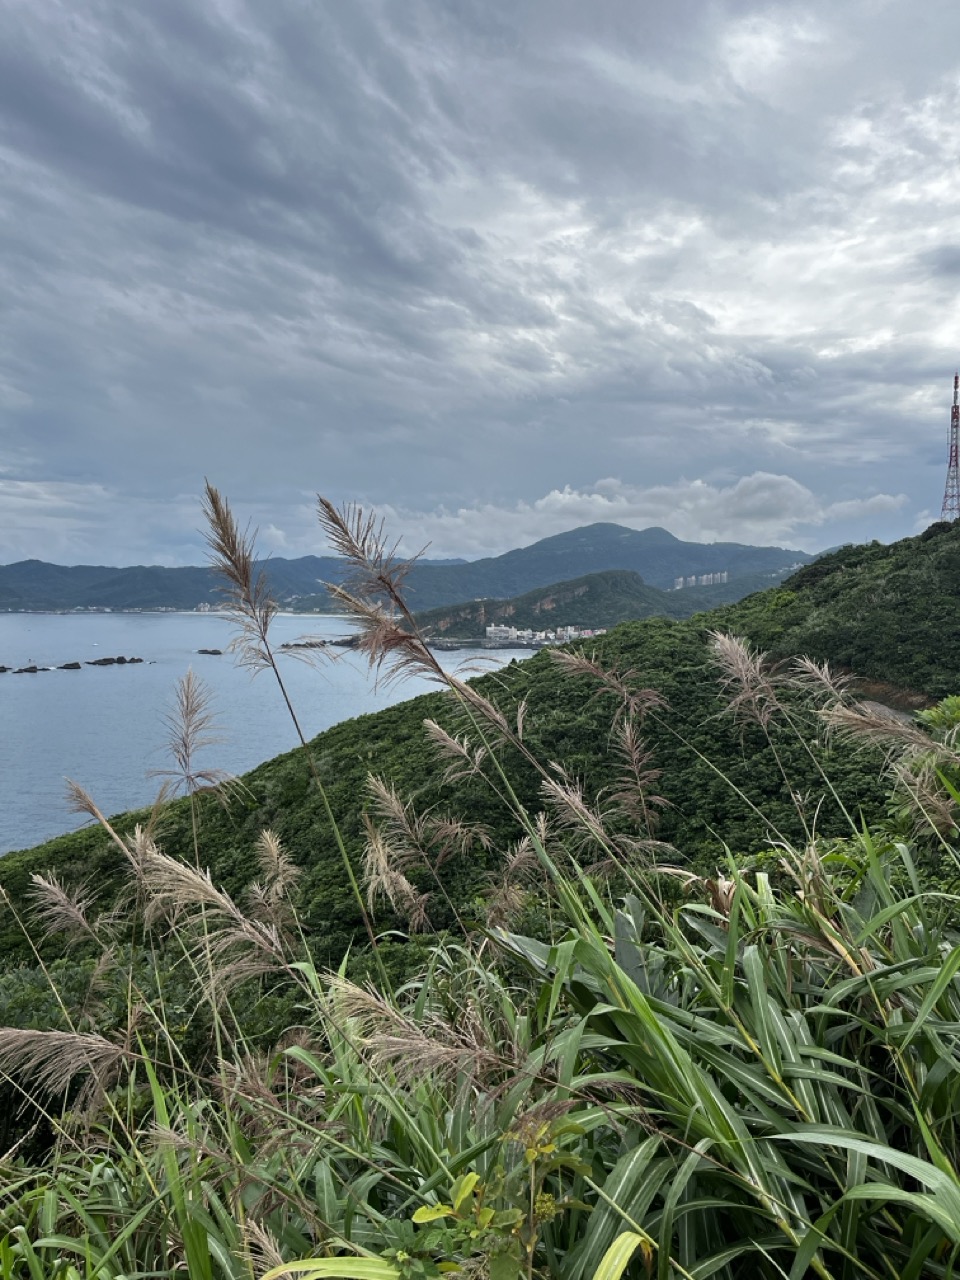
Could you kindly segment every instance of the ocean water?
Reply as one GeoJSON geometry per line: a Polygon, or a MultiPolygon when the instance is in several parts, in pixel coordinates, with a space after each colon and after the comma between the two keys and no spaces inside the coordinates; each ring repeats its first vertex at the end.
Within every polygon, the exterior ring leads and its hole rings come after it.
{"type": "MultiPolygon", "coordinates": [[[[113,614],[0,614],[0,666],[48,666],[109,656],[142,657],[143,664],[0,675],[0,854],[33,845],[85,823],[65,803],[65,779],[81,783],[108,815],[150,803],[160,783],[151,772],[169,767],[164,716],[171,709],[177,680],[191,668],[208,685],[219,742],[198,757],[201,764],[239,774],[296,745],[296,736],[271,673],[252,676],[229,656],[198,655],[198,648],[226,648],[232,635],[229,622],[215,614],[113,614]]],[[[304,731],[309,737],[344,719],[382,708],[435,687],[420,679],[378,688],[362,660],[350,650],[333,649],[336,660],[322,660],[319,669],[290,657],[284,661],[284,675],[304,731]]],[[[342,619],[279,615],[272,630],[276,645],[308,635],[337,636],[347,632],[342,619]]],[[[501,650],[439,654],[444,665],[479,664],[488,670],[530,652],[501,650]]]]}

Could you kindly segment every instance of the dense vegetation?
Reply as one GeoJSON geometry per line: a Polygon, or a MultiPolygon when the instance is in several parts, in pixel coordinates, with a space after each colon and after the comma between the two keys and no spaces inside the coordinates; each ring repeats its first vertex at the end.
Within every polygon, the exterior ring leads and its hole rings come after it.
{"type": "MultiPolygon", "coordinates": [[[[956,629],[917,658],[911,639],[932,614],[948,626],[957,594],[960,528],[938,526],[895,547],[847,548],[775,590],[689,621],[658,619],[619,627],[587,653],[539,658],[338,727],[248,776],[224,809],[181,758],[186,795],[137,831],[134,816],[5,859],[0,1023],[0,1068],[35,1120],[0,1192],[0,1276],[281,1276],[294,1258],[314,1258],[304,1274],[390,1279],[449,1271],[489,1277],[746,1276],[948,1276],[959,1251],[960,941],[954,932],[960,702],[950,699],[911,724],[879,714],[815,661],[771,666],[731,631],[786,655],[846,643],[865,675],[938,697],[956,669],[956,629]]],[[[394,619],[397,576],[369,524],[328,510],[328,527],[360,575],[350,601],[372,659],[439,673],[419,639],[394,619]]],[[[213,503],[217,553],[232,575],[245,656],[270,676],[269,611],[226,509],[213,503]]]]}
{"type": "Polygon", "coordinates": [[[935,523],[920,535],[888,546],[877,542],[842,548],[797,571],[780,589],[753,597],[730,610],[717,611],[715,624],[749,635],[756,645],[777,655],[804,653],[823,658],[866,677],[905,687],[935,699],[956,693],[960,663],[960,530],[955,523],[935,523]]]}

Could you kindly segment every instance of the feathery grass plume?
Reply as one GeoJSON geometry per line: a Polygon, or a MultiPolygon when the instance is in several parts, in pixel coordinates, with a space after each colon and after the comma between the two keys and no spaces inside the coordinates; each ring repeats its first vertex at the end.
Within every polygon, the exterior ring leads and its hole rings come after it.
{"type": "Polygon", "coordinates": [[[377,821],[373,822],[363,815],[368,834],[364,874],[368,895],[386,897],[395,910],[405,915],[413,932],[430,926],[426,908],[429,895],[418,892],[405,873],[419,867],[430,872],[439,891],[458,920],[457,912],[438,871],[451,856],[464,854],[477,845],[486,850],[491,844],[489,832],[481,824],[465,822],[430,812],[419,814],[411,804],[403,802],[393,786],[370,774],[367,783],[377,821]]]}
{"type": "Polygon", "coordinates": [[[71,779],[66,779],[66,794],[67,806],[70,811],[87,815],[100,825],[108,834],[116,847],[126,854],[128,852],[126,843],[121,835],[117,832],[108,819],[101,811],[85,788],[71,779]]]}
{"type": "Polygon", "coordinates": [[[357,504],[347,504],[339,509],[322,495],[318,499],[318,519],[333,549],[348,562],[348,574],[344,585],[327,585],[332,596],[344,607],[358,629],[358,648],[379,680],[385,671],[387,681],[395,682],[416,674],[447,687],[465,708],[480,717],[495,736],[488,746],[511,743],[535,766],[537,762],[522,743],[522,716],[516,732],[496,705],[460,677],[443,669],[425,640],[403,594],[403,582],[419,555],[403,560],[397,554],[397,544],[387,543],[382,522],[364,512],[357,504]]]}
{"type": "Polygon", "coordinates": [[[425,1077],[452,1083],[459,1077],[488,1082],[516,1069],[516,1062],[504,1053],[510,1046],[492,1044],[473,1008],[462,1008],[456,1026],[434,1014],[417,1021],[372,989],[360,987],[341,977],[332,977],[329,984],[329,999],[338,1016],[351,1019],[364,1058],[378,1071],[389,1067],[401,1087],[416,1087],[425,1077]]]}
{"type": "Polygon", "coordinates": [[[30,896],[33,901],[35,914],[42,924],[46,935],[64,934],[71,937],[85,937],[96,941],[100,940],[95,925],[91,922],[90,913],[94,900],[87,884],[82,884],[69,891],[54,874],[31,873],[31,885],[30,896]]]}
{"type": "Polygon", "coordinates": [[[160,1151],[168,1150],[188,1153],[208,1160],[221,1167],[230,1163],[229,1156],[222,1146],[213,1144],[210,1139],[211,1131],[209,1126],[200,1127],[196,1123],[196,1114],[190,1114],[189,1110],[179,1118],[182,1128],[157,1122],[152,1123],[149,1130],[150,1145],[160,1151]]]}
{"type": "Polygon", "coordinates": [[[292,940],[297,919],[289,895],[301,876],[301,870],[288,857],[278,836],[271,830],[263,829],[257,838],[255,851],[262,878],[246,888],[246,900],[253,915],[259,920],[275,927],[285,939],[292,940]]]}
{"type": "Polygon", "coordinates": [[[344,584],[351,593],[367,598],[379,598],[403,611],[405,607],[402,595],[403,582],[422,552],[410,558],[398,556],[399,541],[390,544],[385,533],[385,522],[374,515],[365,513],[359,504],[350,503],[338,508],[324,497],[318,495],[318,518],[333,550],[347,562],[349,572],[344,584]]]}
{"type": "Polygon", "coordinates": [[[794,659],[790,667],[790,679],[795,686],[814,696],[836,702],[842,701],[847,695],[856,678],[852,674],[835,671],[826,661],[819,663],[809,657],[803,656],[794,659]]]}
{"type": "Polygon", "coordinates": [[[428,741],[433,747],[438,759],[451,761],[442,775],[442,780],[445,784],[454,782],[479,775],[488,751],[484,746],[474,748],[466,735],[454,736],[432,719],[425,719],[423,723],[428,741]]]}
{"type": "Polygon", "coordinates": [[[849,705],[838,703],[821,710],[820,714],[829,731],[865,748],[880,747],[886,751],[885,771],[895,783],[894,795],[902,802],[901,812],[912,821],[912,833],[917,837],[932,832],[941,837],[947,836],[957,825],[957,805],[948,788],[943,785],[940,772],[946,768],[956,768],[960,762],[952,736],[944,742],[928,733],[919,723],[878,704],[858,702],[849,705]]]}
{"type": "Polygon", "coordinates": [[[508,929],[514,927],[526,908],[531,898],[531,891],[515,880],[491,878],[490,889],[485,898],[485,918],[488,926],[495,929],[508,929]]]}
{"type": "Polygon", "coordinates": [[[424,819],[414,811],[412,805],[403,801],[392,784],[370,773],[366,785],[377,819],[377,828],[381,836],[386,829],[391,837],[390,853],[392,865],[395,870],[404,871],[414,866],[423,866],[427,860],[424,819]]]}
{"type": "Polygon", "coordinates": [[[378,900],[384,897],[395,912],[407,919],[412,933],[430,927],[425,908],[427,895],[420,894],[399,868],[404,859],[388,843],[381,832],[365,813],[364,819],[367,835],[364,857],[363,878],[369,910],[375,914],[378,900]]]}
{"type": "Polygon", "coordinates": [[[402,591],[404,581],[418,557],[402,558],[397,553],[398,545],[386,541],[383,521],[365,513],[358,504],[346,504],[339,509],[326,498],[318,496],[319,522],[333,550],[345,560],[349,569],[342,585],[328,585],[328,590],[346,609],[359,629],[358,647],[378,675],[386,668],[388,680],[398,680],[407,675],[418,674],[444,681],[444,673],[419,632],[402,591]]]}
{"type": "Polygon", "coordinates": [[[269,629],[278,608],[271,596],[265,573],[258,567],[255,557],[255,535],[249,528],[241,530],[224,497],[207,480],[201,507],[207,524],[205,536],[213,569],[225,582],[226,613],[240,631],[230,648],[238,655],[239,664],[255,671],[273,668],[274,660],[268,637],[269,629]]]}
{"type": "Polygon", "coordinates": [[[491,849],[493,844],[491,833],[484,824],[432,813],[425,818],[429,842],[433,851],[434,866],[440,867],[452,856],[466,854],[476,845],[485,850],[491,849]]]}
{"type": "Polygon", "coordinates": [[[869,746],[880,746],[906,760],[928,755],[947,761],[956,757],[951,752],[922,729],[916,722],[878,704],[857,702],[849,705],[836,705],[823,709],[820,714],[827,726],[847,738],[869,746]]]}
{"type": "Polygon", "coordinates": [[[307,1028],[290,1027],[270,1051],[243,1050],[231,1059],[218,1062],[220,1086],[233,1098],[252,1104],[247,1114],[255,1129],[274,1133],[284,1112],[295,1123],[306,1109],[312,1116],[320,1108],[328,1094],[323,1085],[317,1085],[315,1075],[302,1061],[286,1052],[294,1047],[314,1055],[322,1051],[315,1033],[307,1028]]]}
{"type": "Polygon", "coordinates": [[[244,1258],[255,1280],[260,1280],[267,1272],[272,1272],[274,1280],[295,1280],[295,1272],[282,1269],[286,1260],[278,1242],[269,1229],[253,1218],[246,1218],[243,1223],[244,1258]]]}
{"type": "Polygon", "coordinates": [[[168,797],[180,794],[193,795],[202,790],[213,790],[224,796],[232,775],[221,769],[196,766],[196,754],[223,740],[213,730],[216,718],[211,708],[211,695],[207,686],[191,669],[176,682],[173,707],[161,717],[166,730],[165,744],[174,764],[173,768],[152,770],[151,775],[165,780],[168,784],[168,797]]]}
{"type": "MultiPolygon", "coordinates": [[[[506,928],[518,919],[534,893],[543,894],[543,869],[529,836],[524,836],[509,849],[500,869],[488,875],[488,890],[486,894],[486,920],[491,927],[506,928]]],[[[541,847],[548,848],[551,839],[547,815],[541,812],[536,819],[541,847]]]]}
{"type": "Polygon", "coordinates": [[[553,1122],[568,1114],[577,1105],[575,1100],[568,1098],[564,1099],[548,1098],[533,1104],[515,1117],[511,1126],[504,1135],[505,1141],[514,1142],[527,1149],[535,1149],[541,1146],[548,1137],[553,1122]]]}
{"type": "Polygon", "coordinates": [[[289,859],[279,837],[266,826],[257,837],[256,848],[257,860],[265,882],[269,884],[271,892],[275,893],[276,897],[286,897],[301,876],[300,868],[289,859]]]}
{"type": "Polygon", "coordinates": [[[634,720],[626,716],[614,733],[614,748],[625,766],[617,781],[617,789],[611,792],[609,799],[614,808],[638,824],[647,837],[652,837],[661,817],[662,810],[671,804],[666,798],[652,790],[660,781],[663,771],[652,764],[653,752],[639,735],[634,720]]]}
{"type": "Polygon", "coordinates": [[[278,836],[271,829],[263,829],[256,840],[255,850],[264,885],[273,900],[278,902],[288,897],[300,878],[301,870],[287,855],[278,836]]]}
{"type": "Polygon", "coordinates": [[[127,844],[130,861],[148,899],[145,917],[149,925],[163,918],[181,925],[183,914],[202,917],[203,929],[195,944],[197,952],[216,964],[215,979],[223,991],[252,977],[280,971],[296,976],[288,964],[282,939],[275,925],[251,919],[228,894],[214,885],[208,871],[202,871],[161,852],[152,839],[138,827],[127,844]]]}
{"type": "Polygon", "coordinates": [[[541,793],[555,814],[560,826],[572,839],[575,847],[580,850],[595,844],[609,854],[613,852],[612,843],[601,813],[585,799],[583,786],[561,771],[559,778],[545,778],[541,785],[541,793]]]}
{"type": "Polygon", "coordinates": [[[766,666],[766,654],[754,650],[742,639],[713,629],[709,633],[710,649],[721,672],[720,683],[727,700],[727,709],[737,718],[766,730],[775,716],[783,710],[777,691],[784,683],[783,677],[766,666]]]}
{"type": "Polygon", "coordinates": [[[6,1027],[0,1029],[0,1070],[14,1077],[24,1078],[40,1091],[55,1094],[63,1093],[78,1074],[88,1072],[101,1087],[111,1076],[119,1064],[132,1056],[120,1046],[98,1034],[86,1032],[47,1030],[26,1030],[6,1027]]]}
{"type": "Polygon", "coordinates": [[[569,651],[562,649],[550,649],[550,658],[569,676],[587,676],[600,685],[594,698],[609,694],[617,698],[620,704],[614,716],[613,727],[617,728],[625,717],[641,723],[648,713],[666,708],[667,704],[663,696],[652,688],[634,686],[639,674],[632,668],[622,672],[601,665],[593,653],[589,658],[582,651],[569,651]]]}
{"type": "Polygon", "coordinates": [[[895,785],[895,793],[902,801],[904,810],[913,816],[911,832],[915,839],[933,832],[942,839],[953,835],[958,827],[958,807],[954,796],[944,787],[936,762],[933,758],[917,759],[900,762],[894,762],[888,766],[895,785]]]}
{"type": "Polygon", "coordinates": [[[480,823],[468,822],[432,812],[418,813],[411,803],[403,801],[393,785],[374,775],[368,775],[367,787],[381,831],[385,831],[395,858],[394,865],[403,870],[416,866],[440,867],[452,856],[466,854],[475,844],[488,851],[492,843],[489,831],[480,823]]]}

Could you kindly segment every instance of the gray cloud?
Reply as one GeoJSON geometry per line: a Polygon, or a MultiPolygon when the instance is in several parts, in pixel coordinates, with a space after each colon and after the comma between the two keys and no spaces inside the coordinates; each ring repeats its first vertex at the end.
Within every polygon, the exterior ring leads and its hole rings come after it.
{"type": "Polygon", "coordinates": [[[935,276],[943,276],[952,278],[960,275],[960,244],[942,244],[918,254],[918,263],[935,276]]]}
{"type": "Polygon", "coordinates": [[[795,538],[804,546],[905,533],[939,505],[956,334],[951,327],[960,230],[951,180],[960,146],[960,90],[949,52],[960,18],[949,0],[929,0],[922,23],[905,0],[852,0],[848,6],[683,0],[667,5],[561,0],[365,0],[353,5],[196,0],[0,0],[0,502],[0,561],[32,553],[61,560],[197,559],[191,499],[208,473],[264,525],[278,550],[317,549],[306,492],[364,500],[442,541],[443,554],[496,551],[590,517],[663,524],[686,537],[795,538]],[[612,509],[594,477],[620,485],[612,509]]]}

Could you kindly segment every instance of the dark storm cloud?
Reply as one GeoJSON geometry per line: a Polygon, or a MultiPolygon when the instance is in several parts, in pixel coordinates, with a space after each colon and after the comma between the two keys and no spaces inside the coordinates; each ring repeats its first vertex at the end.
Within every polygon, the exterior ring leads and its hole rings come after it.
{"type": "Polygon", "coordinates": [[[947,36],[960,26],[953,4],[934,0],[919,14],[903,0],[855,0],[847,6],[680,0],[668,5],[612,0],[588,7],[565,0],[361,0],[354,4],[237,0],[0,0],[0,496],[5,508],[0,560],[36,553],[62,559],[197,558],[190,497],[209,473],[264,523],[277,550],[311,546],[310,489],[375,502],[443,552],[499,549],[592,517],[663,523],[686,536],[745,536],[816,543],[906,531],[937,507],[944,402],[954,361],[950,290],[960,267],[960,227],[948,178],[960,144],[959,94],[947,36]]]}

